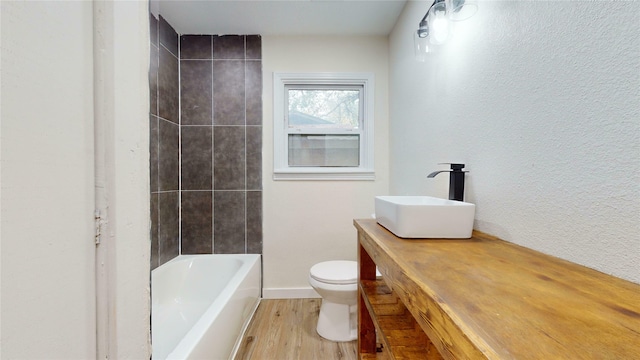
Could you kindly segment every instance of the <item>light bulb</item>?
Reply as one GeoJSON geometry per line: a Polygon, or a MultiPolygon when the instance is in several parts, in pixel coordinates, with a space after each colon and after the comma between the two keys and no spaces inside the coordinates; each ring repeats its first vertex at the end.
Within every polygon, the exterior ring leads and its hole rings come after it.
{"type": "Polygon", "coordinates": [[[436,18],[432,25],[432,36],[431,41],[435,44],[443,44],[446,40],[448,36],[449,29],[449,25],[447,19],[436,18]]]}
{"type": "Polygon", "coordinates": [[[429,24],[431,32],[430,33],[430,40],[432,44],[440,45],[444,43],[447,39],[449,35],[449,22],[448,18],[447,9],[444,0],[439,2],[435,3],[429,11],[429,24]]]}

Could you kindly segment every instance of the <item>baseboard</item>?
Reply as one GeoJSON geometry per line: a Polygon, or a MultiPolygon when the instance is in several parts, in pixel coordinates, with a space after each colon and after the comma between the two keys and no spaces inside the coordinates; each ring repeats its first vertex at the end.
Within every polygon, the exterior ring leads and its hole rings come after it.
{"type": "Polygon", "coordinates": [[[263,288],[262,293],[264,299],[284,299],[307,298],[322,298],[312,287],[304,287],[302,288],[263,288]]]}

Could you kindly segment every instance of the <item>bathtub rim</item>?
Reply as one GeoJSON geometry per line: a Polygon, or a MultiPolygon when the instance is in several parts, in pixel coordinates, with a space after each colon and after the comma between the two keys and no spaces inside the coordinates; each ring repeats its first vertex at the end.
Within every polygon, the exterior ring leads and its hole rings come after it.
{"type": "MultiPolygon", "coordinates": [[[[254,267],[257,266],[258,276],[258,283],[256,299],[251,309],[243,323],[232,347],[229,360],[234,358],[236,349],[242,341],[244,333],[255,313],[262,297],[262,254],[185,254],[176,256],[162,265],[152,270],[151,279],[153,279],[153,272],[161,267],[175,262],[190,261],[191,259],[208,257],[212,258],[221,257],[229,257],[242,260],[242,264],[229,280],[229,282],[218,297],[212,302],[198,319],[178,342],[174,348],[166,355],[165,359],[182,358],[182,354],[190,354],[202,340],[210,326],[212,321],[218,317],[226,304],[230,302],[242,283],[249,275],[254,267]],[[185,339],[192,340],[187,342],[185,339]],[[230,288],[229,284],[233,284],[230,288]]],[[[151,305],[153,305],[153,299],[151,299],[151,305]]],[[[152,350],[152,359],[154,359],[153,354],[152,350]]],[[[153,340],[151,344],[153,348],[153,340]]]]}
{"type": "Polygon", "coordinates": [[[254,306],[246,320],[237,338],[233,348],[228,359],[229,360],[234,360],[241,348],[243,343],[244,337],[253,319],[262,300],[262,297],[259,297],[255,303],[254,306]]]}

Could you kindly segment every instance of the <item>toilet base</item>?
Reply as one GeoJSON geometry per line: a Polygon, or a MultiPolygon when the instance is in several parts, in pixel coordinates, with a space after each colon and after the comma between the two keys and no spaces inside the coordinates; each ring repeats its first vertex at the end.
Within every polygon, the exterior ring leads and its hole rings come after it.
{"type": "Polygon", "coordinates": [[[322,302],[316,329],[318,334],[325,339],[338,342],[349,341],[357,340],[357,305],[352,305],[340,304],[329,302],[323,299],[322,302]]]}

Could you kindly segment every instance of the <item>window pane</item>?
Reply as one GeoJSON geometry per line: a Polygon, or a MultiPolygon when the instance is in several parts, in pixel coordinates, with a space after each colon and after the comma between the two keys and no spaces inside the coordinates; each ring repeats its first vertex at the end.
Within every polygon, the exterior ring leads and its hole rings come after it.
{"type": "Polygon", "coordinates": [[[289,134],[288,166],[320,166],[343,167],[358,167],[359,165],[360,142],[359,135],[321,135],[289,134]]]}
{"type": "Polygon", "coordinates": [[[290,127],[332,128],[353,129],[357,129],[359,125],[359,113],[360,91],[356,89],[288,89],[288,122],[290,127]]]}

